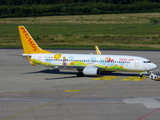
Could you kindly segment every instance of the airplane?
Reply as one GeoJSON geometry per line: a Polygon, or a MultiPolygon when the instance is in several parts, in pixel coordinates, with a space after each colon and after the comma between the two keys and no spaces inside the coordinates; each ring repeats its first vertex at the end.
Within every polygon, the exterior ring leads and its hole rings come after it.
{"type": "Polygon", "coordinates": [[[27,58],[31,65],[35,66],[42,65],[47,67],[51,67],[57,69],[70,69],[78,71],[77,75],[78,77],[83,76],[99,76],[101,71],[111,71],[109,72],[117,71],[121,71],[140,72],[148,72],[156,68],[157,66],[156,64],[152,63],[149,59],[137,56],[121,55],[102,55],[97,46],[95,46],[95,48],[97,52],[97,54],[75,54],[57,53],[53,53],[49,51],[43,49],[39,47],[35,41],[27,30],[24,26],[18,26],[20,36],[23,48],[24,54],[23,52],[22,56],[27,58]]]}

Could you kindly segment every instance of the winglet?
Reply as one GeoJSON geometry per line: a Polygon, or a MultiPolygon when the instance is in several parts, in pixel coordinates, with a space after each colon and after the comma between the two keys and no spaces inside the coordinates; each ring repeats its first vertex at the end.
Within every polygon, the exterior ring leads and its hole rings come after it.
{"type": "Polygon", "coordinates": [[[96,45],[95,47],[97,55],[101,55],[101,53],[98,47],[96,45]]]}
{"type": "Polygon", "coordinates": [[[51,53],[51,52],[41,49],[34,40],[27,30],[24,26],[18,26],[19,31],[22,44],[24,52],[24,54],[29,54],[44,53],[51,53]]]}

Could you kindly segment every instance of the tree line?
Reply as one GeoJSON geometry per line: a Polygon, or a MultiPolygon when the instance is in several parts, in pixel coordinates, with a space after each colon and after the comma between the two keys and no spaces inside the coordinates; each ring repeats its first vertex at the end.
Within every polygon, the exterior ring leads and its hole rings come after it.
{"type": "Polygon", "coordinates": [[[90,2],[94,3],[101,2],[111,4],[131,4],[137,2],[158,2],[156,3],[160,2],[160,0],[0,0],[0,5],[26,5],[41,4],[61,4],[76,3],[85,3],[90,2]]]}
{"type": "MultiPolygon", "coordinates": [[[[104,14],[129,13],[156,12],[160,12],[160,3],[158,2],[135,2],[131,4],[110,4],[103,2],[80,2],[76,3],[58,4],[36,4],[28,5],[30,4],[16,5],[0,5],[0,16],[1,18],[12,17],[24,17],[39,16],[43,16],[62,15],[80,15],[99,14],[104,14]]],[[[34,0],[28,0],[29,1],[32,2],[36,0],[34,0]]],[[[27,0],[20,0],[22,1],[27,1],[27,0]]],[[[55,0],[50,0],[51,1],[57,1],[55,0]]],[[[45,0],[45,1],[49,1],[49,0],[45,0]]],[[[41,0],[39,1],[43,1],[44,0],[41,0]]],[[[11,0],[9,1],[14,1],[12,0],[11,0]]],[[[96,0],[94,1],[99,1],[97,0],[96,0]]],[[[62,1],[64,0],[60,0],[62,1]]],[[[95,0],[91,0],[93,1],[95,0]]],[[[124,1],[126,0],[122,0],[124,1]]]]}

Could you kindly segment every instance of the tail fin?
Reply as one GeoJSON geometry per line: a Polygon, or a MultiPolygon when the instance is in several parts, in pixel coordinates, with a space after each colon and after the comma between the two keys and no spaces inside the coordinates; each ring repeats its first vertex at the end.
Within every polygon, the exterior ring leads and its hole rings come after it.
{"type": "Polygon", "coordinates": [[[96,45],[95,47],[97,55],[101,55],[101,53],[98,47],[96,45]]]}
{"type": "Polygon", "coordinates": [[[44,53],[51,53],[51,52],[41,49],[37,44],[29,33],[24,26],[18,26],[19,31],[22,44],[24,52],[24,54],[29,54],[44,53]]]}

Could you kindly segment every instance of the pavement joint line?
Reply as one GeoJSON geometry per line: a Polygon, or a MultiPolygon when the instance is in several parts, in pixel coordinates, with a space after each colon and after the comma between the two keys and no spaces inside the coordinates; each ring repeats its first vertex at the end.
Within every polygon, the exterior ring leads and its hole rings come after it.
{"type": "Polygon", "coordinates": [[[0,93],[2,95],[20,95],[18,94],[28,95],[28,93],[49,93],[58,92],[56,91],[32,91],[34,92],[30,91],[28,92],[6,92],[0,93]]]}
{"type": "Polygon", "coordinates": [[[51,104],[62,100],[66,99],[75,95],[77,95],[84,92],[91,90],[96,88],[110,83],[116,81],[115,78],[114,80],[108,81],[102,84],[89,88],[81,91],[77,93],[75,93],[73,94],[62,98],[48,103],[34,108],[20,113],[6,118],[2,119],[3,120],[7,120],[20,115],[24,114],[28,112],[30,112],[37,109],[51,104]]]}

